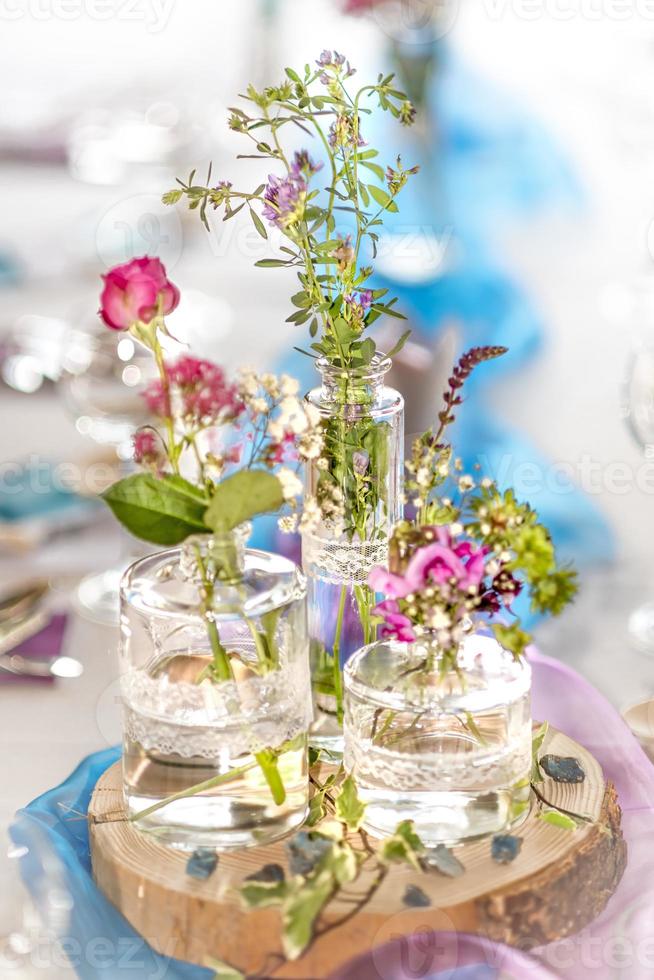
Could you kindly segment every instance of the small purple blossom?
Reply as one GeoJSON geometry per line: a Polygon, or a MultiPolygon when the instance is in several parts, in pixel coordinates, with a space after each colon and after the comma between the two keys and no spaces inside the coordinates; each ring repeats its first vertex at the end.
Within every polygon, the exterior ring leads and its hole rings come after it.
{"type": "Polygon", "coordinates": [[[219,180],[214,189],[218,191],[229,191],[233,186],[231,181],[227,180],[219,180]]]}
{"type": "Polygon", "coordinates": [[[285,231],[302,217],[306,193],[306,183],[301,177],[291,175],[285,178],[280,178],[272,174],[268,177],[268,184],[264,193],[265,202],[262,214],[270,224],[285,231]]]}
{"type": "Polygon", "coordinates": [[[373,301],[373,294],[372,290],[368,289],[360,290],[359,297],[359,301],[362,307],[366,310],[370,309],[373,301]]]}
{"type": "Polygon", "coordinates": [[[363,451],[358,451],[353,453],[352,460],[354,472],[359,476],[364,476],[368,469],[370,460],[368,452],[363,451]]]}
{"type": "Polygon", "coordinates": [[[303,149],[294,153],[294,157],[290,169],[291,176],[296,180],[300,180],[304,177],[308,178],[322,169],[323,165],[322,161],[313,161],[307,150],[303,149]]]}

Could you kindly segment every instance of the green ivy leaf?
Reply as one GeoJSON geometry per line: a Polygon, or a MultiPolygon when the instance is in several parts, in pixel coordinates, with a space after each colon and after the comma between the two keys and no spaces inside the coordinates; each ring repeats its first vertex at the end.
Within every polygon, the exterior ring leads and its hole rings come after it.
{"type": "Polygon", "coordinates": [[[337,819],[344,823],[350,831],[357,831],[361,825],[365,813],[366,807],[359,799],[354,778],[349,774],[341,786],[340,792],[335,801],[335,810],[337,819]]]}
{"type": "Polygon", "coordinates": [[[202,491],[179,476],[165,476],[160,478],[148,473],[138,473],[121,480],[109,487],[102,496],[118,520],[136,537],[154,544],[170,546],[180,543],[192,534],[205,532],[209,529],[203,517],[209,500],[202,491]]]}
{"type": "Polygon", "coordinates": [[[334,877],[330,870],[324,869],[312,879],[300,879],[300,883],[295,888],[284,904],[282,915],[283,921],[283,946],[285,954],[289,960],[296,960],[303,952],[311,941],[316,920],[334,892],[336,885],[334,877]]]}
{"type": "Polygon", "coordinates": [[[212,530],[217,531],[230,530],[260,514],[274,512],[280,509],[284,502],[281,484],[275,475],[265,470],[242,470],[223,480],[216,488],[209,506],[204,515],[205,524],[212,530]]]}
{"type": "Polygon", "coordinates": [[[207,966],[215,971],[213,980],[246,980],[245,975],[237,969],[222,961],[210,957],[206,962],[207,966]]]}
{"type": "Polygon", "coordinates": [[[532,760],[531,783],[539,783],[543,781],[538,758],[541,747],[549,729],[549,724],[545,721],[532,736],[532,760]]]}
{"type": "Polygon", "coordinates": [[[413,821],[405,820],[398,825],[393,836],[383,842],[380,853],[381,859],[388,863],[407,863],[417,871],[421,870],[419,856],[424,850],[424,845],[415,831],[413,821]]]}
{"type": "Polygon", "coordinates": [[[575,831],[578,825],[575,819],[557,810],[552,809],[542,811],[536,815],[539,817],[537,818],[544,822],[562,829],[575,831]]]}
{"type": "Polygon", "coordinates": [[[240,895],[243,903],[248,909],[269,907],[282,904],[288,894],[289,886],[286,881],[279,882],[245,881],[240,889],[240,895]]]}

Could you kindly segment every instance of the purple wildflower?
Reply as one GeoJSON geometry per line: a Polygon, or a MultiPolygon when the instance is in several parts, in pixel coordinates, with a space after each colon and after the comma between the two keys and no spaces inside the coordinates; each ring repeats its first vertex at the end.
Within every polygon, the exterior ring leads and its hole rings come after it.
{"type": "Polygon", "coordinates": [[[285,230],[298,221],[302,216],[306,194],[306,182],[300,177],[292,176],[281,178],[271,174],[268,179],[268,184],[264,193],[265,203],[263,209],[263,215],[270,224],[279,228],[285,230]]]}
{"type": "Polygon", "coordinates": [[[293,178],[298,179],[307,178],[321,170],[324,164],[321,161],[317,162],[313,161],[306,149],[295,152],[293,161],[291,165],[290,171],[293,178]]]}

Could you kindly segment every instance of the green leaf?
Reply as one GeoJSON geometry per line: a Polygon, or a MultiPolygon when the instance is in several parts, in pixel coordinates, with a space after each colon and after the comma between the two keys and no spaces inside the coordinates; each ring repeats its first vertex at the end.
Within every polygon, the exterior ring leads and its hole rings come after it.
{"type": "Polygon", "coordinates": [[[576,830],[578,825],[575,819],[557,810],[552,809],[542,811],[537,814],[538,818],[544,822],[565,830],[576,830]]]}
{"type": "Polygon", "coordinates": [[[408,328],[401,336],[394,346],[388,352],[387,356],[392,357],[401,351],[406,343],[412,331],[408,328]]]}
{"type": "Polygon", "coordinates": [[[311,300],[306,291],[301,291],[291,296],[291,301],[293,305],[299,308],[308,308],[311,304],[311,300]]]}
{"type": "Polygon", "coordinates": [[[288,960],[296,960],[311,942],[315,923],[322,910],[330,899],[335,889],[334,877],[331,871],[325,869],[312,879],[306,880],[302,879],[300,884],[288,898],[283,907],[283,947],[288,960]]]}
{"type": "Polygon", "coordinates": [[[175,189],[165,193],[162,197],[162,202],[166,205],[172,205],[177,203],[181,198],[183,194],[183,191],[179,189],[175,189]]]}
{"type": "Polygon", "coordinates": [[[230,530],[260,514],[274,512],[280,509],[284,502],[281,484],[275,475],[265,470],[242,470],[223,480],[216,488],[209,506],[204,515],[206,525],[213,530],[230,530]]]}
{"type": "Polygon", "coordinates": [[[532,760],[531,783],[541,783],[543,779],[539,763],[539,752],[549,729],[549,725],[546,721],[532,736],[532,760]]]}
{"type": "Polygon", "coordinates": [[[415,833],[413,821],[405,820],[398,825],[393,836],[384,841],[379,853],[382,860],[388,863],[406,863],[418,871],[422,870],[418,856],[424,851],[424,846],[418,835],[415,833]]]}
{"type": "Polygon", "coordinates": [[[359,799],[354,778],[349,774],[341,786],[340,792],[335,802],[336,818],[347,826],[348,830],[353,831],[358,830],[362,823],[366,807],[359,799]]]}
{"type": "Polygon", "coordinates": [[[210,957],[206,962],[207,966],[215,971],[213,980],[246,980],[245,974],[235,968],[224,962],[210,957]]]}
{"type": "Polygon", "coordinates": [[[361,160],[361,165],[365,167],[374,173],[382,182],[385,178],[385,173],[382,167],[376,164],[361,160]]]}
{"type": "Polygon", "coordinates": [[[391,212],[397,212],[397,206],[389,194],[381,188],[373,184],[369,184],[368,189],[372,198],[376,201],[378,205],[391,212]]]}
{"type": "Polygon", "coordinates": [[[209,531],[204,519],[204,513],[208,502],[202,491],[182,478],[175,476],[156,477],[152,474],[138,472],[112,485],[102,496],[118,520],[136,537],[154,544],[169,546],[180,543],[192,534],[209,531]]]}
{"type": "Polygon", "coordinates": [[[259,234],[262,238],[267,239],[268,237],[267,232],[263,223],[259,215],[250,207],[249,209],[251,218],[256,229],[259,234]]]}
{"type": "Polygon", "coordinates": [[[285,70],[286,75],[293,81],[297,83],[301,83],[301,80],[298,74],[291,68],[287,67],[285,70]]]}
{"type": "Polygon", "coordinates": [[[239,890],[242,901],[247,908],[263,908],[282,904],[288,894],[289,886],[286,881],[279,882],[245,881],[239,890]]]}
{"type": "Polygon", "coordinates": [[[507,626],[502,624],[493,624],[492,629],[495,636],[499,644],[507,650],[513,653],[515,657],[520,657],[531,641],[532,638],[530,634],[520,629],[519,622],[507,626]]]}
{"type": "Polygon", "coordinates": [[[260,259],[254,263],[256,267],[269,268],[285,267],[289,264],[286,260],[274,259],[267,258],[265,259],[260,259]]]}

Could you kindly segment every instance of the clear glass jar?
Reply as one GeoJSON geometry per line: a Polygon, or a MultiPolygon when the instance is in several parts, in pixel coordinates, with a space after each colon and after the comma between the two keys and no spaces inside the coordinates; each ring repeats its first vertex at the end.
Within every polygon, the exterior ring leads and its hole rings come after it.
{"type": "Polygon", "coordinates": [[[302,562],[307,577],[309,630],[316,717],[311,736],[311,743],[337,751],[342,747],[342,668],[354,651],[376,638],[369,614],[376,600],[366,583],[372,566],[387,563],[389,532],[402,515],[401,492],[403,468],[403,397],[383,383],[392,361],[379,351],[364,369],[343,370],[320,358],[316,363],[323,383],[307,395],[307,401],[319,409],[324,425],[326,470],[312,465],[308,475],[308,492],[317,497],[336,490],[345,512],[342,526],[326,524],[302,535],[302,562]]]}
{"type": "Polygon", "coordinates": [[[506,830],[526,814],[529,806],[532,738],[530,704],[531,669],[525,660],[517,661],[490,636],[473,632],[461,644],[457,670],[443,671],[438,646],[430,635],[410,644],[387,640],[360,649],[345,668],[345,738],[344,765],[357,782],[360,798],[367,804],[366,827],[375,837],[392,834],[400,820],[411,819],[426,846],[449,843],[506,830]]]}
{"type": "Polygon", "coordinates": [[[308,799],[307,735],[312,715],[307,635],[304,576],[292,562],[273,554],[245,548],[250,528],[245,526],[221,537],[206,535],[190,538],[182,546],[141,559],[129,568],[121,583],[121,685],[124,725],[124,792],[128,813],[140,829],[151,832],[167,844],[191,849],[200,845],[221,848],[258,844],[282,836],[304,821],[308,799]]]}

